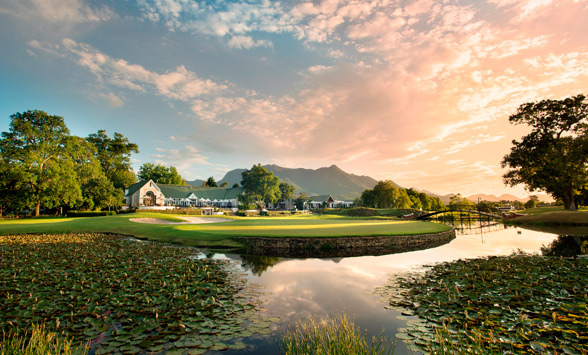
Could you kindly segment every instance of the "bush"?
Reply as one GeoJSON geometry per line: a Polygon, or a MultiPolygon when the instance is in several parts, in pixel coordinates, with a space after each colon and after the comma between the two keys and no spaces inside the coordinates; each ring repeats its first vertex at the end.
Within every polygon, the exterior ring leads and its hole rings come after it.
{"type": "Polygon", "coordinates": [[[68,211],[66,214],[67,217],[90,217],[107,216],[111,216],[116,215],[116,211],[68,211]]]}
{"type": "Polygon", "coordinates": [[[343,214],[347,216],[356,217],[378,216],[379,216],[379,214],[377,210],[363,207],[356,207],[358,208],[353,208],[346,210],[343,211],[343,214]]]}

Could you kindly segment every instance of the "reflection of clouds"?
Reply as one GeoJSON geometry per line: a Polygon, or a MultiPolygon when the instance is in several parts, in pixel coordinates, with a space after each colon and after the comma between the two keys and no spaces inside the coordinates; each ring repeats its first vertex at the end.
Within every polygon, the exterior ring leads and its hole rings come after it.
{"type": "Polygon", "coordinates": [[[329,260],[315,259],[304,259],[286,260],[270,268],[260,277],[250,277],[254,282],[266,285],[266,290],[271,293],[265,306],[269,314],[281,316],[283,322],[287,323],[300,317],[320,317],[345,312],[356,315],[361,322],[370,314],[381,312],[382,305],[374,302],[374,298],[367,294],[377,287],[385,284],[390,274],[413,271],[423,265],[473,257],[495,255],[508,255],[519,249],[528,252],[538,252],[542,245],[550,243],[556,237],[552,234],[526,230],[518,236],[515,229],[507,229],[474,235],[463,235],[443,246],[425,250],[390,255],[343,258],[337,264],[329,260]]]}

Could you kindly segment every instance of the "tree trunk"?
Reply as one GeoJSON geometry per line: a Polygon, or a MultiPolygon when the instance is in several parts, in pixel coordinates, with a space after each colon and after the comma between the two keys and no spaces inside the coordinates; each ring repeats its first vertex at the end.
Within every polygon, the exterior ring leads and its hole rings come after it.
{"type": "Polygon", "coordinates": [[[34,215],[35,217],[39,216],[40,212],[40,201],[36,203],[35,208],[34,215]]]}

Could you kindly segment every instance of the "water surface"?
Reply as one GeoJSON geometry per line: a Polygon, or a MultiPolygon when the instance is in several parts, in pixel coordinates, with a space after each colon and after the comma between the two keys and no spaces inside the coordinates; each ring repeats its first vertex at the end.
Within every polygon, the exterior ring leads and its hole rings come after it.
{"type": "MultiPolygon", "coordinates": [[[[405,327],[405,321],[396,317],[401,316],[397,311],[385,309],[386,304],[381,302],[372,293],[376,287],[385,285],[391,274],[421,270],[423,265],[466,258],[495,255],[508,255],[519,250],[531,253],[535,252],[540,253],[541,246],[550,244],[559,235],[495,224],[481,228],[466,227],[458,231],[456,239],[442,246],[429,249],[389,255],[323,259],[313,258],[293,259],[216,254],[214,258],[226,258],[240,260],[250,282],[264,285],[268,294],[263,297],[267,316],[279,316],[282,320],[273,326],[273,333],[268,336],[257,336],[245,339],[246,343],[251,344],[248,349],[239,351],[226,351],[221,354],[279,354],[278,341],[281,333],[298,319],[313,317],[320,318],[345,312],[363,329],[367,329],[369,334],[379,334],[383,329],[387,337],[394,339],[398,328],[405,327]]],[[[412,354],[399,339],[394,354],[412,354]]]]}

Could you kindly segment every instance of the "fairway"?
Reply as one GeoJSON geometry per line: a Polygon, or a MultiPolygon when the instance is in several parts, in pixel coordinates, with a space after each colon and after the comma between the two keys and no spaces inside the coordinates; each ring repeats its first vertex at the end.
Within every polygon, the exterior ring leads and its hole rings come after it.
{"type": "Polygon", "coordinates": [[[300,216],[247,218],[231,217],[226,219],[231,223],[181,224],[145,224],[128,221],[132,218],[158,218],[176,222],[181,221],[181,217],[155,213],[137,213],[123,215],[100,217],[60,218],[44,218],[9,220],[0,220],[0,234],[41,233],[90,233],[103,232],[130,235],[140,238],[202,247],[237,248],[243,246],[231,238],[238,237],[326,237],[411,235],[443,232],[451,228],[446,225],[424,222],[384,219],[371,220],[355,218],[344,218],[337,216],[314,216],[306,215],[300,216]]]}

